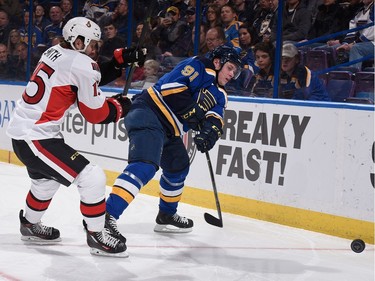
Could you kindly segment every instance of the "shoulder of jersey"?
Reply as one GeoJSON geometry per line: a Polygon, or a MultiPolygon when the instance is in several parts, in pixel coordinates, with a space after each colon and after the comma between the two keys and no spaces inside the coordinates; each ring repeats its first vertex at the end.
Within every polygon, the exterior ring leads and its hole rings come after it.
{"type": "Polygon", "coordinates": [[[195,57],[198,58],[196,59],[202,62],[204,64],[205,68],[210,68],[214,70],[215,69],[214,66],[213,62],[209,59],[203,56],[195,57]]]}
{"type": "Polygon", "coordinates": [[[216,73],[215,68],[213,62],[209,59],[205,57],[201,56],[196,58],[198,59],[198,60],[202,62],[205,68],[205,71],[209,74],[211,75],[216,76],[216,73]]]}
{"type": "Polygon", "coordinates": [[[91,59],[90,57],[85,54],[69,49],[65,49],[59,46],[54,47],[60,52],[61,52],[64,57],[64,62],[69,63],[74,67],[78,68],[79,69],[84,69],[86,72],[90,69],[97,71],[101,71],[100,70],[96,62],[91,59]]]}

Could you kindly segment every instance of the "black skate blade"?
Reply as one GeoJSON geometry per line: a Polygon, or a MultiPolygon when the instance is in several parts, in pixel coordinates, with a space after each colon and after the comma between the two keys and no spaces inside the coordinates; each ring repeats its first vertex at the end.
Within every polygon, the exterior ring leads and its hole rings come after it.
{"type": "Polygon", "coordinates": [[[208,213],[204,213],[204,217],[206,222],[214,226],[222,228],[223,226],[223,224],[222,220],[219,219],[215,217],[208,213]]]}
{"type": "Polygon", "coordinates": [[[179,228],[169,224],[161,225],[163,224],[156,224],[156,225],[154,228],[154,232],[163,233],[187,233],[192,231],[193,229],[192,227],[188,228],[179,228]]]}
{"type": "Polygon", "coordinates": [[[32,236],[21,236],[21,240],[26,243],[28,244],[41,245],[50,245],[57,244],[62,241],[61,238],[61,237],[51,240],[42,239],[38,237],[32,236]]]}
{"type": "Polygon", "coordinates": [[[94,248],[90,248],[90,254],[97,256],[113,257],[118,258],[128,258],[129,256],[129,255],[126,251],[118,253],[110,253],[94,248]]]}

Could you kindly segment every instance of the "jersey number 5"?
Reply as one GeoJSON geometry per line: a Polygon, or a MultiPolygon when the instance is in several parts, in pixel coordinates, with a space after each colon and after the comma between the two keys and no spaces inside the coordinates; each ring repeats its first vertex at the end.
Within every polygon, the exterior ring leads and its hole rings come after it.
{"type": "Polygon", "coordinates": [[[24,101],[27,103],[32,104],[37,104],[43,97],[45,93],[45,84],[43,79],[40,75],[41,70],[42,71],[46,73],[49,79],[51,75],[56,71],[50,67],[46,64],[42,62],[37,67],[32,75],[30,79],[30,82],[34,82],[35,83],[37,87],[36,91],[34,95],[30,95],[25,90],[22,96],[24,101]]]}

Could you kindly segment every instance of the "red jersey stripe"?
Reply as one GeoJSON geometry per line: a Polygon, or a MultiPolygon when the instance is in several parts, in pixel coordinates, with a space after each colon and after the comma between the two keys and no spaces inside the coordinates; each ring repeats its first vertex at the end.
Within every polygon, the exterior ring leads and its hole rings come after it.
{"type": "Polygon", "coordinates": [[[109,106],[107,101],[105,101],[102,107],[94,109],[89,107],[83,103],[79,102],[78,106],[79,106],[80,111],[87,121],[94,124],[97,124],[106,119],[109,114],[110,111],[109,106]]]}
{"type": "Polygon", "coordinates": [[[64,115],[71,105],[74,104],[77,98],[77,94],[72,91],[72,87],[69,85],[63,86],[53,87],[48,102],[47,106],[45,110],[42,114],[40,118],[36,123],[37,124],[45,123],[47,122],[60,120],[64,115]]]}
{"type": "Polygon", "coordinates": [[[40,152],[47,158],[58,166],[63,170],[74,178],[78,175],[77,173],[64,163],[61,161],[47,150],[42,146],[38,140],[33,140],[35,141],[32,141],[34,145],[38,150],[40,152]]]}

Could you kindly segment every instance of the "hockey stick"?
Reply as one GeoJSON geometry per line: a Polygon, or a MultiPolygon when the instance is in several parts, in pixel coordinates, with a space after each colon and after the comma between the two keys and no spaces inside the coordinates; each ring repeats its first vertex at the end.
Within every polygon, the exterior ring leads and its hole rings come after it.
{"type": "Polygon", "coordinates": [[[205,152],[206,157],[209,169],[212,185],[215,198],[216,207],[217,209],[219,218],[217,218],[212,215],[208,213],[204,213],[204,217],[207,223],[219,227],[223,227],[223,222],[220,204],[214,176],[213,170],[209,154],[208,152],[205,152]]]}
{"type": "MultiPolygon", "coordinates": [[[[151,19],[153,11],[154,10],[156,6],[157,0],[153,0],[155,1],[151,1],[151,3],[148,9],[146,18],[145,19],[144,18],[142,31],[138,42],[136,47],[137,51],[144,44],[146,33],[148,32],[151,19]]],[[[132,63],[130,67],[130,68],[126,81],[122,94],[126,96],[129,90],[132,79],[135,69],[137,65],[136,63],[132,63]]]]}

